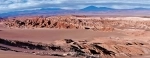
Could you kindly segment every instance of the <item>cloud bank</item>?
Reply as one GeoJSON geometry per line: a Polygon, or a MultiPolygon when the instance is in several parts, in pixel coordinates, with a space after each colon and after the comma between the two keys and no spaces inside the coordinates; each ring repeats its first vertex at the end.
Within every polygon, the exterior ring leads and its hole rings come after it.
{"type": "Polygon", "coordinates": [[[34,9],[45,8],[50,8],[48,7],[55,8],[70,9],[79,9],[89,6],[94,5],[92,6],[103,7],[107,7],[117,9],[124,9],[139,8],[150,8],[150,0],[0,0],[0,12],[6,12],[20,10],[34,9]]]}

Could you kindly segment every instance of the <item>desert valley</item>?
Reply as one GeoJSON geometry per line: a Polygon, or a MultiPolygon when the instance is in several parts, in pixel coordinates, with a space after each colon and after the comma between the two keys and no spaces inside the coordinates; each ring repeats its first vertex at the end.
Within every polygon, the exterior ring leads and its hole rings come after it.
{"type": "Polygon", "coordinates": [[[0,58],[29,58],[149,58],[150,52],[150,35],[149,37],[150,31],[150,18],[148,17],[133,17],[127,16],[129,17],[112,16],[114,17],[106,16],[96,16],[76,15],[61,15],[56,16],[24,16],[16,17],[2,18],[0,21],[0,58]]]}

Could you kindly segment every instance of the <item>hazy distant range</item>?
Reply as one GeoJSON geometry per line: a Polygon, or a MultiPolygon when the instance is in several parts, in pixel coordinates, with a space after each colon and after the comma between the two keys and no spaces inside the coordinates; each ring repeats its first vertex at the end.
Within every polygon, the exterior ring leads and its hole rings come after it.
{"type": "Polygon", "coordinates": [[[52,15],[86,15],[101,16],[150,16],[150,9],[145,8],[141,8],[127,9],[115,9],[104,7],[97,7],[93,6],[89,6],[87,7],[82,9],[76,10],[68,10],[57,8],[43,8],[35,10],[31,10],[17,11],[9,12],[5,13],[1,13],[0,16],[0,17],[4,17],[19,16],[29,16],[34,15],[32,16],[37,15],[43,15],[47,16],[52,15]]]}

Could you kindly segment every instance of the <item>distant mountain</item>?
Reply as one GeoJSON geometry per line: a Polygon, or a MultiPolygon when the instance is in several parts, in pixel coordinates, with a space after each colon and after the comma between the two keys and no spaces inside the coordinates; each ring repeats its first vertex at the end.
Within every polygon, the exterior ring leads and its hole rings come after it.
{"type": "Polygon", "coordinates": [[[139,8],[127,9],[116,9],[105,7],[99,7],[93,6],[90,6],[86,7],[80,10],[85,11],[102,11],[115,10],[150,10],[150,8],[139,8]]]}
{"type": "Polygon", "coordinates": [[[80,10],[83,11],[106,11],[110,10],[114,10],[116,9],[104,7],[99,7],[93,6],[89,6],[80,10]]]}
{"type": "Polygon", "coordinates": [[[150,10],[150,8],[135,8],[132,10],[150,10]]]}
{"type": "Polygon", "coordinates": [[[40,8],[42,9],[38,9],[41,10],[64,10],[60,8],[40,8]]]}
{"type": "Polygon", "coordinates": [[[138,13],[138,15],[143,14],[147,14],[145,15],[150,14],[150,9],[145,8],[141,8],[127,9],[116,9],[104,7],[89,6],[82,9],[76,10],[67,10],[59,8],[45,8],[33,9],[18,11],[16,11],[4,13],[0,13],[0,17],[2,17],[3,19],[3,17],[18,16],[22,16],[26,15],[24,16],[28,15],[26,16],[37,15],[66,15],[70,14],[68,15],[73,14],[93,14],[91,15],[95,14],[93,15],[105,14],[106,15],[111,14],[109,15],[120,14],[118,15],[123,14],[132,15],[133,14],[137,15],[138,13]]]}
{"type": "Polygon", "coordinates": [[[0,17],[4,17],[13,16],[17,16],[21,15],[19,16],[24,15],[39,15],[39,14],[43,15],[46,14],[44,15],[50,14],[54,14],[55,15],[56,14],[63,13],[63,11],[67,11],[66,10],[58,8],[42,8],[40,9],[36,9],[30,10],[16,11],[4,13],[0,14],[0,17]]]}

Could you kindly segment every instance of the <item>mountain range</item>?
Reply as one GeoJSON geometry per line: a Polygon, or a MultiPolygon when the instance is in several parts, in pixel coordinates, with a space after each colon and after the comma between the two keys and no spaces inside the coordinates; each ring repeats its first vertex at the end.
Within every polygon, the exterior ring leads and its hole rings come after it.
{"type": "Polygon", "coordinates": [[[138,14],[144,13],[142,14],[146,13],[144,12],[149,13],[150,11],[149,12],[150,9],[145,8],[141,8],[127,9],[116,9],[105,7],[99,7],[93,6],[89,6],[82,9],[76,10],[69,10],[58,8],[43,8],[30,10],[16,11],[11,12],[3,13],[0,14],[0,17],[6,17],[13,16],[17,16],[30,15],[28,16],[33,15],[58,15],[73,14],[103,14],[107,13],[105,14],[112,13],[116,14],[117,12],[117,14],[122,13],[134,12],[131,14],[135,14],[133,13],[137,14],[140,13],[138,14]]]}
{"type": "Polygon", "coordinates": [[[87,7],[79,10],[86,11],[105,11],[112,10],[116,10],[112,8],[102,7],[97,7],[93,6],[89,6],[87,7]]]}

